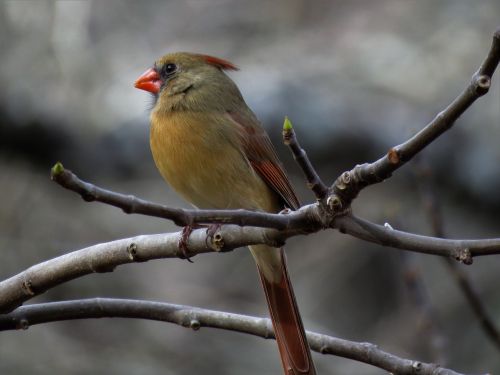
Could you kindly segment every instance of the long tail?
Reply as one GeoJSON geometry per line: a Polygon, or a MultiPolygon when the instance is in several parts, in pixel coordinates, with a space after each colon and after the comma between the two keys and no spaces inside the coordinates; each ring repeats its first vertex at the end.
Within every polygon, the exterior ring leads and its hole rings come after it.
{"type": "Polygon", "coordinates": [[[250,247],[255,258],[266,297],[284,370],[286,375],[312,375],[316,374],[309,347],[287,270],[285,254],[283,249],[272,248],[262,245],[250,247]]]}

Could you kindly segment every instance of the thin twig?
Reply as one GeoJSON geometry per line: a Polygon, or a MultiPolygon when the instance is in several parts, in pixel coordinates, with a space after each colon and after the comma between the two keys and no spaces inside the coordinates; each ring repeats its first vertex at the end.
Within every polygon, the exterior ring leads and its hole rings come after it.
{"type": "Polygon", "coordinates": [[[339,231],[370,242],[385,246],[422,253],[442,256],[457,260],[465,264],[471,264],[474,256],[500,254],[500,238],[494,239],[479,239],[475,240],[465,239],[446,239],[419,235],[401,231],[385,226],[379,225],[353,215],[345,215],[335,219],[335,226],[339,231]]]}
{"type": "MultiPolygon", "coordinates": [[[[486,307],[467,274],[457,263],[450,259],[444,259],[446,266],[452,275],[454,279],[484,331],[496,348],[500,350],[500,333],[493,320],[486,310],[486,307]]],[[[432,178],[430,171],[421,167],[417,170],[419,187],[421,198],[423,202],[423,206],[432,224],[432,231],[434,236],[445,237],[444,230],[442,211],[435,192],[432,186],[431,178],[432,178]]]]}
{"type": "MultiPolygon", "coordinates": [[[[305,215],[301,215],[298,211],[284,211],[285,213],[276,214],[242,209],[234,210],[202,210],[173,208],[141,199],[132,195],[127,195],[107,190],[82,180],[71,171],[64,168],[62,164],[58,162],[53,167],[51,171],[51,179],[66,189],[76,192],[87,202],[96,201],[118,207],[128,214],[139,214],[167,219],[173,221],[176,225],[183,226],[198,224],[233,224],[241,226],[257,226],[266,228],[285,229],[305,227],[304,223],[305,215]]],[[[308,218],[308,225],[313,224],[313,218],[320,218],[309,211],[308,218]]],[[[308,208],[313,209],[312,204],[308,208]]],[[[316,223],[320,227],[322,224],[316,223]]]]}
{"type": "Polygon", "coordinates": [[[394,171],[402,166],[446,131],[452,127],[457,119],[480,97],[487,93],[490,87],[492,76],[500,60],[500,29],[494,33],[491,47],[487,56],[476,73],[472,76],[472,80],[460,95],[445,109],[436,116],[433,120],[414,136],[405,142],[392,148],[382,157],[375,162],[358,165],[351,170],[343,173],[334,183],[331,188],[335,197],[340,200],[340,206],[344,208],[348,207],[362,189],[370,185],[381,182],[390,177],[394,171]]]}
{"type": "Polygon", "coordinates": [[[472,283],[467,274],[463,269],[459,268],[459,265],[449,259],[444,259],[447,266],[458,285],[463,294],[486,335],[488,337],[498,350],[500,350],[500,334],[498,329],[490,315],[487,311],[485,306],[479,294],[472,285],[472,283]]]}
{"type": "MultiPolygon", "coordinates": [[[[412,301],[416,308],[419,318],[418,327],[421,334],[425,336],[425,341],[421,343],[419,339],[413,341],[426,348],[426,352],[430,355],[431,360],[438,363],[446,364],[445,345],[447,341],[443,333],[437,312],[429,298],[429,295],[420,270],[416,263],[416,259],[415,254],[406,252],[401,252],[400,257],[404,283],[412,301]]],[[[454,262],[451,258],[449,262],[454,262]]]]}
{"type": "Polygon", "coordinates": [[[324,199],[328,194],[328,187],[323,182],[314,168],[305,151],[300,145],[298,141],[292,125],[288,117],[285,117],[283,128],[283,140],[285,144],[289,146],[294,158],[302,170],[306,178],[308,187],[312,190],[315,195],[317,200],[320,201],[324,199]]]}
{"type": "MultiPolygon", "coordinates": [[[[250,334],[267,339],[274,339],[272,324],[269,319],[204,309],[195,307],[148,301],[104,298],[96,298],[70,301],[43,303],[21,307],[6,315],[0,315],[0,330],[25,329],[32,325],[64,320],[98,318],[137,318],[168,322],[196,330],[202,327],[217,328],[250,334]]],[[[413,375],[417,373],[421,375],[461,375],[455,371],[440,367],[439,365],[401,358],[377,348],[377,346],[369,343],[359,343],[312,332],[307,332],[307,338],[312,350],[324,354],[329,354],[348,358],[375,366],[398,375],[413,375]]]]}

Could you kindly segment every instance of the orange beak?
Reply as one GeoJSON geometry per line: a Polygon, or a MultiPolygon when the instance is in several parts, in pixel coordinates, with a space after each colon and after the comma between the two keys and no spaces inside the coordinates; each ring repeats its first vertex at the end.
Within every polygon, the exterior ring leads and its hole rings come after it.
{"type": "Polygon", "coordinates": [[[134,85],[136,88],[144,90],[150,92],[154,94],[158,94],[162,85],[162,81],[160,75],[152,68],[150,68],[141,75],[136,81],[134,85]]]}

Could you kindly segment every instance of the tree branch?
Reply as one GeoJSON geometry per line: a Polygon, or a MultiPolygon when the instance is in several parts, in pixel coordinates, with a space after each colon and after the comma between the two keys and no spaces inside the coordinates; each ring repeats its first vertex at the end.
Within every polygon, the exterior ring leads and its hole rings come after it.
{"type": "MultiPolygon", "coordinates": [[[[493,320],[487,311],[486,307],[477,291],[475,289],[472,282],[465,271],[457,264],[447,257],[444,262],[480,324],[486,335],[496,347],[500,351],[500,333],[493,320]]],[[[421,199],[422,199],[425,212],[430,220],[433,234],[437,236],[444,237],[444,230],[443,219],[440,205],[437,197],[432,188],[431,175],[430,171],[420,166],[418,175],[426,178],[419,178],[418,181],[424,181],[427,183],[419,182],[421,199]]]]}
{"type": "MultiPolygon", "coordinates": [[[[424,340],[414,340],[420,347],[425,348],[432,361],[443,364],[447,363],[446,354],[447,339],[443,334],[440,320],[436,310],[431,302],[419,267],[417,266],[415,254],[411,253],[401,252],[400,261],[404,283],[409,293],[410,298],[418,313],[418,328],[424,340]]],[[[449,262],[455,262],[449,258],[449,262]]]]}
{"type": "Polygon", "coordinates": [[[472,239],[445,239],[441,238],[424,236],[396,230],[390,227],[379,225],[352,215],[344,215],[335,219],[335,226],[340,232],[349,234],[355,237],[384,246],[385,246],[422,253],[442,256],[455,259],[466,264],[471,264],[474,256],[500,254],[500,238],[470,240],[472,239]]]}
{"type": "MultiPolygon", "coordinates": [[[[338,216],[331,219],[318,204],[305,205],[296,211],[291,211],[285,214],[276,214],[244,210],[188,210],[172,208],[143,200],[131,195],[126,195],[103,189],[80,179],[74,174],[57,163],[53,168],[52,175],[54,180],[62,186],[79,194],[87,201],[97,201],[121,208],[127,213],[133,213],[169,219],[174,221],[179,220],[183,223],[216,223],[225,224],[229,223],[254,229],[246,234],[245,240],[233,242],[236,247],[260,243],[274,244],[278,243],[283,244],[287,238],[301,234],[309,234],[330,227],[358,238],[379,244],[405,250],[442,256],[453,258],[467,264],[472,263],[472,256],[500,254],[500,238],[471,240],[454,240],[418,235],[386,228],[349,214],[338,216]],[[272,229],[260,231],[250,226],[272,229]]],[[[233,248],[225,247],[227,251],[233,248]]]]}
{"type": "MultiPolygon", "coordinates": [[[[124,264],[162,258],[184,258],[183,252],[179,250],[178,243],[181,232],[167,234],[143,235],[95,245],[60,256],[33,266],[6,280],[0,282],[0,312],[9,312],[26,301],[60,284],[88,274],[102,272],[112,272],[116,266],[124,264]]],[[[353,216],[343,216],[336,219],[336,224],[340,231],[368,241],[387,246],[423,253],[452,257],[469,264],[472,260],[472,256],[496,254],[500,253],[500,239],[468,240],[450,240],[417,235],[386,228],[353,216]]],[[[276,230],[276,229],[252,227],[242,227],[234,225],[224,225],[209,239],[205,229],[194,230],[188,240],[188,255],[192,257],[198,254],[210,252],[225,252],[240,247],[255,244],[267,244],[273,247],[282,246],[287,238],[304,233],[301,229],[276,230]]]]}
{"type": "Polygon", "coordinates": [[[427,125],[413,137],[401,144],[391,148],[386,154],[375,162],[359,165],[339,176],[331,188],[336,198],[340,200],[340,206],[345,208],[349,206],[363,188],[373,184],[381,182],[390,177],[392,173],[405,164],[442,134],[453,126],[456,120],[479,98],[487,93],[490,87],[492,76],[500,61],[500,29],[494,33],[491,47],[487,56],[476,73],[472,76],[472,80],[460,95],[445,109],[441,112],[427,125]]]}
{"type": "MultiPolygon", "coordinates": [[[[111,272],[119,265],[162,258],[184,258],[183,251],[179,250],[178,243],[181,232],[167,234],[145,235],[99,244],[65,254],[33,266],[5,280],[0,283],[0,312],[9,312],[26,301],[60,284],[88,274],[106,272],[111,272]]],[[[222,252],[229,251],[235,248],[252,244],[264,243],[272,246],[279,247],[290,232],[250,227],[243,228],[235,225],[228,225],[223,227],[209,240],[205,229],[198,229],[193,231],[188,240],[189,256],[210,252],[222,252]]]]}
{"type": "Polygon", "coordinates": [[[320,217],[314,205],[303,206],[300,210],[277,214],[240,209],[236,210],[205,210],[173,208],[141,199],[131,195],[122,194],[107,190],[82,180],[69,170],[64,168],[62,164],[58,162],[53,167],[51,171],[51,179],[66,189],[76,192],[87,202],[96,201],[118,207],[128,214],[139,214],[167,219],[173,221],[176,225],[183,226],[198,224],[233,224],[241,226],[254,226],[279,229],[285,229],[317,227],[325,226],[319,222],[320,217]]]}
{"type": "Polygon", "coordinates": [[[313,192],[317,200],[321,201],[328,196],[328,187],[323,182],[315,170],[304,149],[299,144],[293,127],[288,117],[285,117],[283,129],[283,141],[291,150],[294,158],[303,171],[307,181],[307,185],[313,192]]]}
{"type": "MultiPolygon", "coordinates": [[[[249,316],[166,303],[123,299],[99,298],[69,301],[44,303],[20,307],[11,313],[0,316],[0,330],[25,329],[32,325],[65,320],[96,318],[137,318],[168,322],[197,330],[203,327],[217,328],[250,334],[267,339],[275,339],[270,319],[253,317],[249,316]]],[[[324,354],[329,354],[348,358],[375,366],[398,375],[413,375],[417,373],[421,375],[461,375],[455,371],[432,364],[401,358],[379,349],[374,344],[354,342],[312,332],[307,332],[307,338],[312,350],[324,354]]]]}

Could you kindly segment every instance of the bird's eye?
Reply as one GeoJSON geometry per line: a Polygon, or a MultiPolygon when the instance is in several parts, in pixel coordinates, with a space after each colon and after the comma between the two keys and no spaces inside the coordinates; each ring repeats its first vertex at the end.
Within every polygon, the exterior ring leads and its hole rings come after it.
{"type": "Polygon", "coordinates": [[[172,74],[177,70],[177,66],[176,65],[172,63],[169,63],[164,66],[164,72],[167,76],[172,74]]]}

